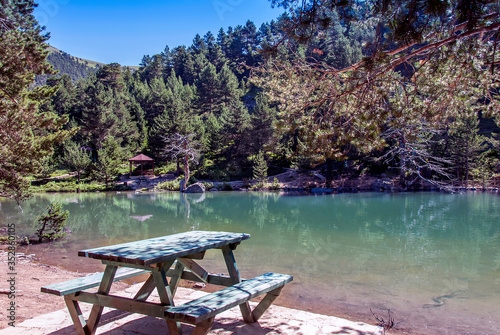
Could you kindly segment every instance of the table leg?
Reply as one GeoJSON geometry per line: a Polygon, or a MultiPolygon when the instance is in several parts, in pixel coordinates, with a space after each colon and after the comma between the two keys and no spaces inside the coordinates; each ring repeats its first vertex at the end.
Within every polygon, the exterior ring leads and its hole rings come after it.
{"type": "MultiPolygon", "coordinates": [[[[167,270],[171,267],[175,260],[171,260],[165,262],[152,270],[152,275],[154,279],[161,303],[164,305],[169,305],[174,306],[173,295],[170,288],[166,275],[167,270]]],[[[176,335],[182,335],[182,331],[180,322],[170,320],[166,320],[170,333],[176,335]]]]}
{"type": "Polygon", "coordinates": [[[191,335],[207,335],[212,326],[214,322],[214,317],[213,317],[206,320],[201,322],[202,323],[197,324],[191,335]]]}
{"type": "Polygon", "coordinates": [[[64,296],[65,302],[72,320],[75,326],[76,332],[79,335],[86,335],[88,334],[88,330],[86,327],[86,322],[79,305],[78,301],[72,300],[70,296],[74,296],[74,294],[70,295],[68,295],[64,296]]]}
{"type": "Polygon", "coordinates": [[[146,281],[136,294],[133,299],[135,300],[142,301],[146,301],[156,286],[154,279],[154,277],[151,273],[146,281]]]}
{"type": "MultiPolygon", "coordinates": [[[[107,295],[111,287],[117,268],[117,266],[113,265],[107,265],[102,278],[98,291],[99,294],[103,294],[107,295]]],[[[96,329],[102,314],[103,306],[95,305],[92,308],[87,324],[84,328],[86,328],[85,331],[90,335],[95,334],[96,329]]]]}
{"type": "Polygon", "coordinates": [[[178,286],[180,282],[185,265],[178,261],[177,262],[175,268],[170,281],[169,286],[172,296],[175,296],[175,293],[178,286]]]}
{"type": "MultiPolygon", "coordinates": [[[[222,250],[224,257],[225,262],[228,269],[229,274],[234,284],[241,282],[241,278],[236,263],[233,252],[230,247],[226,245],[222,247],[222,250]]],[[[248,301],[244,303],[239,305],[244,321],[248,323],[253,323],[255,321],[252,315],[250,307],[248,301]]]]}

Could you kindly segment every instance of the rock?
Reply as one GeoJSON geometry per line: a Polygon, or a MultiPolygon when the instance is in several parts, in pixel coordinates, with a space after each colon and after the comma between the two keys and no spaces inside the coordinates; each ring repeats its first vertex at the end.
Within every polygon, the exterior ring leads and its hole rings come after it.
{"type": "Polygon", "coordinates": [[[187,187],[184,192],[187,193],[204,193],[205,191],[205,186],[201,183],[196,183],[187,187]]]}
{"type": "Polygon", "coordinates": [[[198,289],[202,289],[206,287],[206,284],[204,283],[195,283],[193,286],[193,288],[198,289]]]}
{"type": "Polygon", "coordinates": [[[391,179],[387,178],[383,178],[385,179],[379,179],[374,181],[371,186],[372,189],[375,190],[379,191],[384,190],[393,190],[394,187],[391,179]]]}

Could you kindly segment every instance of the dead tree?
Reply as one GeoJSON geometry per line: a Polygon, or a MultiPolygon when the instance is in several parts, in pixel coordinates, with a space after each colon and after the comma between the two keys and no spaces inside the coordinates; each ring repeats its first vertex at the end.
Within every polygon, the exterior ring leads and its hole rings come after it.
{"type": "Polygon", "coordinates": [[[197,164],[200,156],[199,145],[194,139],[194,134],[182,135],[176,132],[175,134],[163,137],[164,143],[166,143],[164,148],[163,155],[165,158],[174,159],[181,159],[183,163],[184,171],[184,185],[187,186],[190,176],[190,172],[189,163],[192,162],[197,164]]]}
{"type": "Polygon", "coordinates": [[[447,159],[431,153],[431,147],[434,141],[432,137],[439,134],[440,131],[431,129],[423,129],[417,130],[418,136],[410,137],[406,134],[409,129],[392,129],[385,130],[383,136],[387,142],[393,142],[393,146],[382,156],[378,159],[389,165],[393,162],[397,162],[400,173],[400,186],[404,189],[412,185],[419,180],[427,182],[443,190],[449,190],[449,186],[441,180],[452,180],[452,176],[448,171],[448,167],[452,163],[447,159]],[[433,180],[428,177],[429,174],[439,178],[440,180],[433,180]]]}

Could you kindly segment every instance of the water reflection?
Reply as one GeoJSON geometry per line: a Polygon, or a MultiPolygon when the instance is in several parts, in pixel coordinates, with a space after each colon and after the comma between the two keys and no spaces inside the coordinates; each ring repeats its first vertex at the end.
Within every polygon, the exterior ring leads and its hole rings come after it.
{"type": "Polygon", "coordinates": [[[69,225],[73,232],[68,240],[52,246],[59,253],[74,254],[80,249],[159,236],[196,229],[228,231],[251,233],[252,238],[238,247],[237,256],[243,274],[248,277],[270,271],[294,274],[295,280],[284,293],[296,307],[334,314],[338,311],[366,314],[371,319],[369,308],[391,308],[406,325],[412,325],[413,319],[438,327],[450,327],[441,321],[472,326],[480,333],[500,328],[500,322],[496,316],[500,306],[500,197],[488,193],[455,195],[432,193],[410,194],[352,194],[297,197],[283,196],[278,193],[220,193],[202,194],[154,193],[92,194],[50,194],[38,196],[24,205],[24,214],[13,204],[2,200],[0,214],[1,222],[17,222],[20,230],[33,230],[36,217],[50,202],[59,201],[70,211],[69,225]],[[492,319],[487,323],[477,320],[492,319]],[[441,304],[434,303],[441,297],[441,304]]]}
{"type": "Polygon", "coordinates": [[[142,222],[154,216],[150,214],[151,215],[135,216],[130,216],[130,218],[137,220],[142,222]]]}

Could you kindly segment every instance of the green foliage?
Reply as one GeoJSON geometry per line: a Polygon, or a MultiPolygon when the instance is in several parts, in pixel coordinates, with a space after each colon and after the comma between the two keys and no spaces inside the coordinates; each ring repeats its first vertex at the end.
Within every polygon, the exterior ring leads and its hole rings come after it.
{"type": "Polygon", "coordinates": [[[463,118],[459,120],[459,124],[451,131],[450,142],[450,152],[457,178],[468,183],[470,176],[470,172],[474,169],[476,172],[476,176],[480,176],[484,174],[483,169],[489,165],[484,165],[487,152],[486,151],[488,147],[488,138],[479,134],[479,120],[476,116],[472,118],[463,118]]]}
{"type": "Polygon", "coordinates": [[[56,89],[49,87],[37,87],[32,90],[28,87],[33,83],[35,75],[52,74],[53,70],[46,60],[47,55],[45,42],[49,36],[43,34],[33,15],[34,1],[11,1],[2,1],[0,8],[0,57],[1,61],[0,82],[0,118],[2,126],[0,128],[0,155],[2,159],[0,166],[0,196],[13,199],[19,203],[30,196],[29,183],[25,177],[29,174],[36,173],[43,163],[43,158],[52,154],[54,144],[59,143],[72,135],[72,131],[62,130],[63,125],[69,120],[66,116],[61,117],[49,112],[41,112],[38,105],[53,94],[56,89]]]}
{"type": "MultiPolygon", "coordinates": [[[[471,117],[480,111],[490,116],[498,115],[498,73],[493,66],[500,55],[489,34],[498,17],[472,22],[486,32],[482,40],[473,35],[466,39],[467,29],[453,27],[457,20],[444,21],[440,11],[425,11],[404,20],[413,9],[408,7],[409,1],[401,1],[398,15],[388,16],[396,3],[387,3],[385,7],[369,6],[367,2],[351,1],[307,1],[301,16],[289,21],[297,12],[292,12],[258,28],[251,22],[219,30],[217,36],[197,34],[191,46],[167,47],[157,55],[145,55],[137,71],[124,70],[117,64],[106,65],[75,85],[69,76],[48,79],[47,84],[56,94],[41,105],[39,110],[71,119],[66,128],[81,127],[72,139],[77,147],[86,146],[92,149],[93,178],[110,182],[128,158],[142,152],[155,159],[155,165],[170,164],[166,169],[156,169],[157,174],[181,170],[185,156],[165,157],[164,152],[174,134],[191,134],[200,154],[196,177],[222,181],[253,177],[254,163],[249,159],[264,151],[273,173],[290,166],[305,168],[331,160],[369,161],[381,171],[387,171],[390,166],[397,166],[410,181],[419,173],[425,178],[445,178],[446,169],[454,165],[438,160],[454,158],[449,130],[456,127],[461,116],[471,117]],[[424,27],[420,32],[432,38],[423,43],[411,28],[424,27]],[[424,57],[411,58],[410,50],[426,52],[424,57]],[[391,151],[396,154],[391,162],[380,161],[391,151]],[[109,139],[113,139],[112,152],[106,153],[109,139]],[[396,139],[386,135],[388,131],[399,132],[396,139]],[[421,14],[433,20],[414,21],[421,14]],[[437,43],[448,36],[453,43],[437,43]],[[404,22],[411,24],[407,29],[399,29],[404,22]],[[385,29],[374,29],[379,21],[385,29]],[[418,44],[400,43],[416,39],[418,44]],[[415,147],[420,155],[409,155],[415,147]]],[[[484,148],[470,155],[471,167],[475,174],[484,153],[484,148]]],[[[62,161],[68,150],[62,145],[49,163],[62,161]]],[[[461,11],[449,3],[440,3],[454,16],[461,11]]],[[[490,4],[473,2],[486,13],[492,9],[490,4]]],[[[297,1],[274,1],[279,5],[297,5],[297,1]]],[[[495,168],[494,163],[485,165],[491,173],[495,168]]],[[[422,1],[418,6],[438,1],[422,1]]]]}
{"type": "Polygon", "coordinates": [[[37,237],[38,235],[39,242],[45,241],[50,241],[62,238],[67,234],[63,231],[67,220],[69,216],[69,211],[62,209],[62,205],[57,203],[51,203],[47,208],[47,214],[43,214],[37,217],[39,227],[36,232],[37,237]]]}
{"type": "Polygon", "coordinates": [[[81,173],[84,173],[90,167],[91,161],[89,154],[86,150],[78,148],[74,142],[68,141],[65,146],[64,150],[65,150],[64,154],[61,158],[61,164],[66,167],[71,171],[77,173],[78,182],[80,182],[81,173]]]}
{"type": "MultiPolygon", "coordinates": [[[[90,73],[95,73],[96,69],[87,62],[72,56],[63,51],[56,49],[52,47],[49,47],[49,53],[47,59],[48,63],[52,65],[57,72],[58,70],[58,75],[64,75],[74,82],[86,78],[90,73]]],[[[38,85],[44,85],[48,79],[48,75],[41,75],[36,77],[35,83],[38,85]]]]}
{"type": "Polygon", "coordinates": [[[221,191],[231,191],[235,189],[233,187],[232,184],[225,182],[224,182],[220,188],[221,191]]]}
{"type": "Polygon", "coordinates": [[[175,180],[163,182],[156,185],[156,189],[159,190],[175,191],[179,191],[180,189],[180,182],[182,179],[183,178],[179,177],[175,179],[175,180]]]}
{"type": "MultiPolygon", "coordinates": [[[[499,58],[499,53],[492,39],[500,23],[496,5],[479,1],[469,1],[466,6],[456,6],[456,2],[422,1],[417,5],[412,1],[387,2],[380,6],[358,1],[290,1],[272,1],[289,9],[289,19],[284,22],[289,28],[285,32],[290,38],[279,43],[297,51],[302,44],[313,51],[320,59],[296,57],[284,61],[281,56],[271,59],[256,72],[253,83],[265,89],[271,103],[276,103],[279,111],[278,130],[297,137],[297,152],[318,163],[331,159],[341,159],[354,149],[364,153],[382,149],[386,143],[380,135],[388,128],[406,129],[405,139],[415,142],[420,133],[420,125],[435,129],[445,129],[461,116],[469,117],[479,110],[490,116],[498,116],[498,73],[492,66],[491,60],[499,58]],[[353,46],[363,43],[356,30],[363,25],[377,43],[368,45],[361,60],[359,52],[350,52],[344,38],[354,39],[353,46]],[[343,50],[341,54],[349,59],[330,59],[336,50],[343,50]],[[380,29],[372,30],[377,24],[380,29]]],[[[279,54],[279,46],[268,49],[279,54]]]]}
{"type": "Polygon", "coordinates": [[[115,139],[111,135],[102,143],[102,147],[98,151],[98,162],[93,163],[92,170],[97,179],[105,182],[107,189],[108,187],[108,183],[110,179],[114,178],[118,175],[119,171],[118,167],[122,157],[121,153],[121,149],[115,139]]]}
{"type": "Polygon", "coordinates": [[[268,190],[269,189],[270,190],[280,190],[281,188],[281,186],[278,179],[275,177],[274,179],[273,177],[273,181],[270,186],[269,184],[268,190]]]}
{"type": "Polygon", "coordinates": [[[80,183],[76,181],[65,181],[53,180],[38,186],[31,186],[31,190],[35,193],[44,192],[91,192],[104,191],[108,190],[105,185],[96,183],[80,183]]]}
{"type": "Polygon", "coordinates": [[[258,152],[260,153],[254,158],[253,167],[253,179],[254,179],[262,183],[267,176],[267,172],[268,168],[267,163],[262,152],[258,152]]]}
{"type": "Polygon", "coordinates": [[[160,175],[170,173],[175,173],[177,169],[175,163],[169,162],[171,163],[168,163],[158,167],[155,167],[155,173],[156,175],[160,175]]]}

